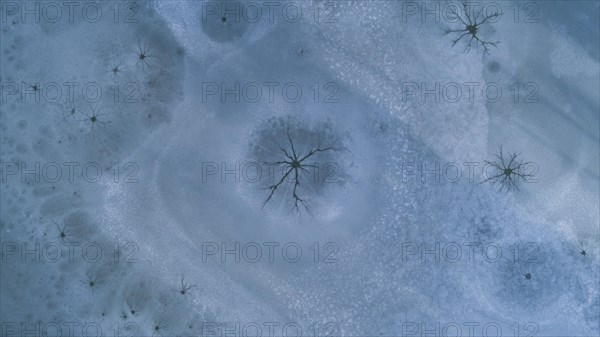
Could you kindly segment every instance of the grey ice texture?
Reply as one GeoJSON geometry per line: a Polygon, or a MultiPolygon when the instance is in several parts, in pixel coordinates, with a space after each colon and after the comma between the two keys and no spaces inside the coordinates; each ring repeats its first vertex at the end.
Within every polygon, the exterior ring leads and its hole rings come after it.
{"type": "Polygon", "coordinates": [[[337,1],[332,22],[323,22],[333,3],[321,1],[296,1],[304,16],[297,22],[288,22],[277,11],[272,22],[265,14],[256,22],[209,14],[203,1],[101,1],[103,17],[94,24],[81,19],[82,2],[75,12],[75,22],[34,22],[10,15],[1,25],[1,83],[33,84],[98,82],[105,94],[94,104],[83,100],[51,102],[8,94],[0,109],[1,157],[2,163],[61,163],[97,163],[105,173],[98,182],[68,181],[66,165],[58,182],[11,175],[1,184],[0,235],[3,246],[0,279],[0,320],[6,337],[23,321],[30,325],[58,322],[67,334],[65,322],[75,322],[77,329],[95,322],[105,335],[164,336],[206,336],[205,322],[228,322],[228,327],[256,322],[267,336],[266,322],[277,322],[276,331],[291,321],[301,327],[303,336],[313,336],[316,323],[321,336],[402,336],[418,325],[417,337],[425,333],[422,325],[452,334],[452,321],[466,334],[472,321],[477,334],[489,322],[502,327],[502,336],[596,336],[600,333],[599,250],[599,4],[593,1],[543,1],[515,3],[520,9],[518,21],[509,2],[498,2],[504,15],[481,31],[482,36],[501,43],[486,54],[474,46],[468,53],[444,31],[458,24],[407,14],[405,1],[337,1]],[[217,174],[202,178],[206,163],[225,163],[230,170],[237,163],[285,160],[282,148],[288,149],[287,128],[299,152],[306,153],[320,145],[337,144],[336,151],[322,152],[320,160],[337,162],[339,180],[333,184],[302,182],[311,212],[291,212],[291,186],[288,181],[265,206],[266,186],[217,174]],[[499,192],[496,186],[469,181],[464,163],[493,159],[499,145],[538,165],[537,183],[521,184],[519,191],[499,192]],[[305,251],[297,264],[277,258],[273,263],[221,262],[219,254],[203,261],[202,243],[297,242],[305,251]],[[436,243],[492,242],[503,248],[503,258],[495,262],[461,257],[458,262],[402,260],[406,243],[424,243],[430,248],[436,243]],[[437,83],[499,83],[504,90],[501,102],[488,102],[476,91],[475,99],[456,102],[402,95],[403,83],[425,83],[430,89],[437,83]],[[220,100],[220,95],[205,97],[206,83],[275,83],[297,82],[304,91],[300,102],[289,103],[279,93],[269,102],[265,85],[259,102],[220,100]],[[23,242],[28,247],[73,243],[100,245],[104,253],[99,262],[84,261],[79,254],[70,262],[65,249],[59,262],[21,260],[23,242]],[[464,175],[455,183],[403,176],[404,164],[409,163],[459,163],[464,175]],[[336,263],[313,262],[310,246],[317,242],[329,253],[334,246],[336,263]],[[536,103],[523,103],[524,83],[537,83],[536,103]],[[523,91],[516,103],[508,86],[519,82],[523,91]],[[9,254],[4,243],[18,243],[20,253],[9,254]],[[137,102],[122,102],[130,90],[134,90],[137,102]],[[321,91],[316,103],[311,88],[316,82],[321,91]],[[522,22],[535,9],[538,22],[522,22]],[[116,84],[121,90],[117,103],[110,88],[116,84]],[[136,22],[123,22],[134,7],[136,22]],[[118,182],[112,174],[115,162],[121,169],[118,182]],[[113,19],[115,2],[120,9],[119,23],[113,19]],[[122,182],[130,171],[138,183],[122,182]],[[515,243],[520,247],[520,260],[513,260],[515,243]],[[335,89],[335,102],[322,102],[335,89]],[[115,246],[121,249],[118,264],[114,260],[115,246]],[[535,263],[521,257],[534,254],[535,263]]]}

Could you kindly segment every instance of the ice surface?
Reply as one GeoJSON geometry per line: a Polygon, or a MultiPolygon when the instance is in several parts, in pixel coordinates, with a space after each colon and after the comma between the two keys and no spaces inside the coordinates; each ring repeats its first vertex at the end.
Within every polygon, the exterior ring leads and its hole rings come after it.
{"type": "MultiPolygon", "coordinates": [[[[265,13],[256,23],[213,11],[224,2],[160,1],[99,2],[103,16],[95,23],[84,20],[77,6],[74,23],[65,18],[56,23],[11,13],[23,3],[3,1],[0,75],[2,84],[0,232],[2,244],[0,315],[3,336],[18,335],[26,324],[78,322],[77,328],[94,323],[107,335],[117,333],[134,336],[208,336],[206,323],[230,327],[257,324],[267,336],[269,322],[276,324],[275,335],[287,335],[282,326],[293,322],[303,336],[425,336],[431,328],[438,335],[468,335],[470,323],[475,335],[492,335],[498,326],[502,336],[594,336],[600,334],[599,163],[600,116],[599,5],[595,1],[501,2],[502,18],[481,28],[483,38],[501,42],[487,54],[475,46],[467,53],[463,41],[452,47],[453,35],[444,32],[461,24],[419,16],[424,3],[391,1],[273,2],[305,14],[295,23],[276,10],[273,21],[265,13]],[[307,203],[294,212],[294,171],[266,203],[270,186],[220,173],[250,162],[260,163],[292,160],[291,150],[304,154],[331,146],[336,149],[315,152],[321,176],[329,174],[323,163],[334,163],[335,183],[303,177],[297,195],[307,203]],[[499,152],[498,145],[534,166],[537,183],[519,183],[519,190],[498,191],[498,185],[482,184],[479,172],[471,182],[465,163],[484,164],[499,152]],[[261,262],[232,261],[233,256],[207,256],[206,248],[237,243],[263,246],[261,262]],[[406,174],[410,163],[431,168],[452,163],[463,169],[457,182],[406,174]],[[429,89],[455,82],[463,89],[460,101],[405,93],[423,84],[429,89]],[[277,257],[269,263],[264,243],[297,244],[304,252],[298,263],[277,257]],[[67,163],[77,163],[75,173],[90,162],[104,174],[96,181],[69,177],[67,163]],[[252,102],[252,91],[236,102],[234,93],[221,96],[222,82],[231,91],[237,83],[262,90],[261,98],[252,102]],[[479,91],[487,82],[502,87],[502,99],[493,103],[479,91]],[[92,103],[80,97],[83,85],[100,86],[103,95],[92,103]],[[290,82],[304,90],[297,103],[280,92],[290,82]],[[488,255],[467,256],[471,242],[489,248],[488,255]],[[439,243],[442,254],[410,254],[424,245],[429,250],[439,243]],[[52,182],[49,162],[62,166],[62,177],[52,182]],[[83,259],[83,246],[91,256],[98,246],[104,254],[96,260],[83,259]],[[63,88],[61,99],[52,102],[53,82],[63,88]],[[74,101],[67,101],[67,83],[76,83],[74,101]],[[467,83],[477,83],[473,101],[467,98],[467,83]],[[52,249],[62,246],[64,255],[52,263],[52,249]],[[31,171],[39,162],[41,174],[25,174],[21,162],[31,171]],[[42,83],[39,103],[31,86],[42,83]],[[39,258],[25,252],[41,246],[39,258]],[[451,262],[457,244],[463,255],[451,262]],[[278,82],[270,98],[267,83],[278,82]],[[524,22],[532,12],[539,22],[524,22]],[[494,259],[496,247],[503,249],[500,258],[494,259]],[[181,295],[182,285],[194,286],[181,295]],[[69,243],[76,253],[69,259],[69,243]],[[320,252],[314,262],[315,242],[320,252]]],[[[457,3],[427,2],[444,8],[457,3]]],[[[252,11],[248,2],[236,4],[252,11]]]]}

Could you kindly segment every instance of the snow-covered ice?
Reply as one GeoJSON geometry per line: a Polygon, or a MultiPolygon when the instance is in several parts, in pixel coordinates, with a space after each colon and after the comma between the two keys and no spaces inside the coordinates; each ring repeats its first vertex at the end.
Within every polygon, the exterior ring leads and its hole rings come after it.
{"type": "Polygon", "coordinates": [[[476,41],[465,51],[471,34],[451,46],[465,25],[451,18],[451,9],[463,10],[459,2],[364,1],[2,1],[0,11],[1,152],[0,231],[0,306],[1,336],[47,335],[202,336],[597,336],[600,332],[600,4],[593,1],[472,2],[470,18],[502,12],[476,28],[479,39],[500,42],[486,53],[476,41]],[[514,167],[520,161],[529,181],[517,180],[516,185],[483,183],[487,160],[514,167]],[[505,158],[518,153],[514,164],[505,158]]]}

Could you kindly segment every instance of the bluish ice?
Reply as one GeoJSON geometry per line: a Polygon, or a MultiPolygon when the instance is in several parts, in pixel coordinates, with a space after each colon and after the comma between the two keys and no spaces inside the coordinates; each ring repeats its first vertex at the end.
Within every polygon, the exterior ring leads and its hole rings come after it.
{"type": "MultiPolygon", "coordinates": [[[[230,1],[75,1],[72,14],[63,2],[2,1],[0,53],[1,108],[0,275],[0,336],[20,336],[30,329],[37,335],[190,336],[232,335],[239,336],[597,336],[600,332],[600,207],[600,68],[599,3],[591,1],[478,2],[489,14],[500,8],[502,15],[482,24],[477,34],[487,41],[500,41],[486,52],[476,42],[466,51],[470,35],[451,46],[462,23],[448,20],[449,8],[463,8],[456,2],[357,1],[234,2],[230,1]],[[296,199],[293,180],[288,180],[268,199],[271,184],[253,181],[257,164],[289,160],[292,143],[299,154],[319,150],[319,175],[336,178],[325,183],[305,176],[296,199]],[[481,183],[484,161],[495,161],[501,145],[504,154],[517,153],[535,176],[507,192],[506,185],[481,183]]],[[[314,166],[298,170],[312,175],[314,166]]]]}

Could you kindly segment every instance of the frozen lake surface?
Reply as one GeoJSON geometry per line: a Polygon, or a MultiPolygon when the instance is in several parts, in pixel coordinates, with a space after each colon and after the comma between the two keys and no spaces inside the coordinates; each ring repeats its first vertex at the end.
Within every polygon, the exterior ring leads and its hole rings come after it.
{"type": "Polygon", "coordinates": [[[484,2],[326,1],[109,1],[103,2],[2,1],[0,52],[1,109],[0,272],[0,336],[20,336],[34,330],[35,336],[496,336],[597,336],[600,332],[600,29],[600,4],[595,1],[484,2]]]}

